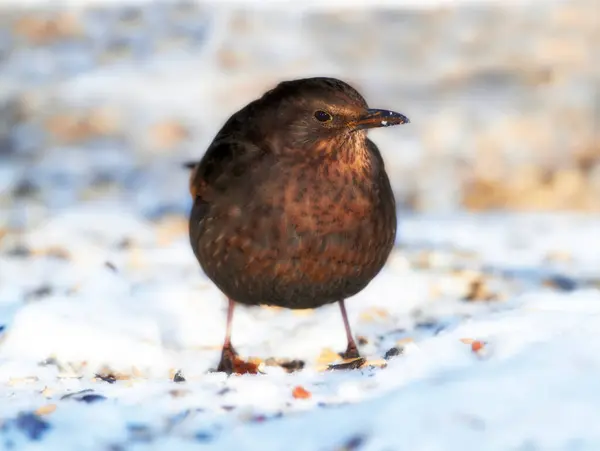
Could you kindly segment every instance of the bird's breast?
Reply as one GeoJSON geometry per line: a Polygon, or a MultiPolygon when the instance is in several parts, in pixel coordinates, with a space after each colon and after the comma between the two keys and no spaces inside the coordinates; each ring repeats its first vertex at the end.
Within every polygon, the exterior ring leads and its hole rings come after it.
{"type": "Polygon", "coordinates": [[[240,302],[255,303],[263,302],[276,304],[284,299],[297,299],[304,308],[320,299],[336,300],[350,296],[362,289],[382,268],[393,246],[396,229],[395,208],[387,180],[370,179],[361,171],[329,171],[290,170],[274,167],[274,171],[279,170],[277,177],[269,177],[269,173],[265,173],[265,178],[252,189],[251,195],[230,197],[231,202],[216,202],[197,226],[195,243],[198,257],[205,271],[226,293],[240,302]]]}
{"type": "Polygon", "coordinates": [[[296,234],[308,234],[314,236],[324,236],[328,234],[344,232],[365,226],[369,221],[375,219],[377,215],[378,202],[374,194],[354,183],[352,177],[343,176],[332,178],[318,178],[314,181],[302,174],[298,174],[282,187],[282,203],[284,210],[283,222],[287,227],[292,226],[296,234]]]}
{"type": "Polygon", "coordinates": [[[370,172],[361,167],[352,168],[344,167],[312,170],[306,168],[292,172],[276,187],[272,187],[268,196],[270,207],[281,214],[271,216],[270,232],[264,236],[263,245],[276,248],[281,262],[321,262],[317,266],[328,262],[349,265],[348,271],[359,271],[361,265],[368,264],[387,250],[395,236],[395,216],[394,205],[385,199],[392,193],[383,192],[377,180],[373,179],[370,172]]]}

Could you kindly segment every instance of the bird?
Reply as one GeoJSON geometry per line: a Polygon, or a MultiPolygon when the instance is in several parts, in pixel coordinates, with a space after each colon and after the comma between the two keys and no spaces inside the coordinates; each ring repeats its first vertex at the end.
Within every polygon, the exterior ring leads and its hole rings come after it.
{"type": "Polygon", "coordinates": [[[249,306],[275,306],[291,309],[311,309],[338,302],[346,334],[347,347],[342,356],[350,360],[361,357],[348,321],[345,300],[363,290],[383,268],[394,246],[397,228],[396,203],[381,153],[375,143],[366,136],[369,129],[410,123],[405,115],[386,109],[372,109],[357,90],[344,81],[329,77],[314,77],[282,81],[232,115],[217,133],[202,157],[190,165],[189,189],[193,202],[189,216],[189,237],[192,250],[202,270],[228,300],[225,335],[217,371],[232,374],[238,354],[231,342],[233,313],[237,304],[249,306]]]}

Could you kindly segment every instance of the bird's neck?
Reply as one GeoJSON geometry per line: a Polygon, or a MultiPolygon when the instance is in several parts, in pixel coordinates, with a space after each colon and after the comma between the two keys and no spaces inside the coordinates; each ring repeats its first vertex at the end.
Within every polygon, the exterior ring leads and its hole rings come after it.
{"type": "Polygon", "coordinates": [[[355,172],[363,172],[372,168],[373,161],[367,145],[366,133],[361,131],[341,136],[327,143],[327,147],[323,153],[324,157],[329,163],[337,166],[344,170],[355,172]]]}
{"type": "Polygon", "coordinates": [[[333,170],[341,173],[345,173],[353,177],[357,176],[361,178],[371,178],[372,174],[377,171],[377,160],[369,149],[368,140],[365,131],[357,131],[357,132],[315,140],[305,141],[301,143],[295,142],[284,143],[275,141],[272,145],[279,148],[279,158],[283,161],[287,161],[294,165],[299,165],[317,173],[327,175],[333,170]],[[303,149],[300,153],[299,148],[303,149]]]}

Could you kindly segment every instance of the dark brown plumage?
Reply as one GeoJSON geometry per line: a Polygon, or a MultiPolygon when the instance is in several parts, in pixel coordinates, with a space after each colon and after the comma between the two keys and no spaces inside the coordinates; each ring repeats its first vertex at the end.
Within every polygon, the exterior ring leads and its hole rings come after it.
{"type": "Polygon", "coordinates": [[[233,115],[222,128],[191,175],[190,189],[194,202],[190,217],[190,239],[193,250],[204,272],[229,299],[227,330],[219,370],[232,372],[235,354],[230,341],[231,323],[235,302],[250,305],[272,305],[295,309],[313,308],[339,301],[348,339],[347,357],[359,357],[347,320],[344,300],[364,289],[382,268],[394,244],[396,229],[395,201],[379,150],[366,136],[366,129],[410,122],[404,115],[390,111],[369,109],[363,97],[348,84],[334,78],[310,78],[283,82],[233,115]]]}

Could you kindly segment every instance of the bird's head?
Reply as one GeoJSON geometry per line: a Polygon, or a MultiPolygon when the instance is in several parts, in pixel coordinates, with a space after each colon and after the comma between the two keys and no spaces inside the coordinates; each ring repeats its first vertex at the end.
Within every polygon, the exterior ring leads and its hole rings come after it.
{"type": "Polygon", "coordinates": [[[309,78],[284,82],[264,95],[258,102],[268,105],[261,121],[266,129],[263,135],[269,135],[278,148],[285,152],[301,152],[307,149],[315,149],[319,152],[325,152],[329,149],[339,147],[346,141],[365,138],[367,129],[409,123],[409,118],[395,111],[369,108],[365,100],[356,90],[346,83],[333,78],[309,78]]]}

